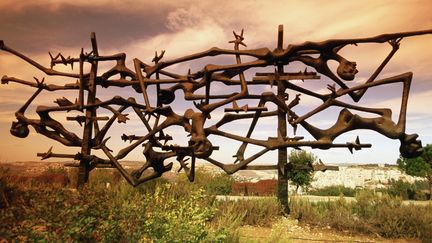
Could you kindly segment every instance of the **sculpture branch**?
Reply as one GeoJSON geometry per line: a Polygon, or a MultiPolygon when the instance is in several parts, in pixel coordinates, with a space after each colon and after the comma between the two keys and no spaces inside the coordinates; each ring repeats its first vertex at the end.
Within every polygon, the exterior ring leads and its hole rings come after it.
{"type": "MultiPolygon", "coordinates": [[[[83,48],[77,57],[66,57],[59,53],[55,56],[50,53],[51,68],[47,68],[21,53],[0,42],[0,49],[22,59],[47,75],[74,79],[68,84],[47,84],[35,77],[35,82],[7,76],[2,77],[1,84],[18,84],[37,89],[15,114],[17,121],[12,122],[11,135],[23,138],[29,135],[29,125],[37,132],[66,146],[80,147],[81,151],[75,155],[51,152],[38,153],[44,159],[58,157],[79,160],[79,182],[81,186],[86,182],[90,171],[98,166],[115,167],[130,184],[135,186],[161,176],[172,168],[173,162],[164,165],[166,160],[175,158],[181,170],[185,171],[189,180],[194,181],[196,163],[201,159],[211,163],[230,174],[242,169],[256,168],[250,164],[269,151],[278,149],[310,147],[315,149],[348,148],[350,152],[372,146],[356,138],[354,142],[334,143],[336,137],[357,129],[373,130],[391,139],[397,139],[401,142],[400,153],[406,157],[415,157],[423,151],[417,134],[405,134],[408,99],[412,77],[409,72],[387,78],[382,72],[399,49],[401,40],[409,37],[432,34],[432,30],[417,31],[378,35],[373,37],[348,39],[332,39],[320,42],[306,42],[288,45],[283,49],[283,32],[280,26],[277,48],[272,51],[267,47],[241,50],[240,46],[246,47],[243,29],[239,34],[234,31],[233,50],[214,47],[207,50],[168,60],[164,58],[165,51],[155,52],[151,66],[134,57],[132,70],[127,66],[126,54],[100,55],[95,34],[91,34],[91,50],[85,53],[83,48]],[[349,85],[345,82],[356,81],[357,64],[346,59],[339,51],[347,46],[367,43],[378,43],[391,46],[391,50],[366,81],[349,85]],[[355,102],[361,101],[368,90],[380,86],[387,86],[395,83],[402,84],[401,105],[398,120],[392,121],[392,112],[388,107],[376,108],[350,104],[346,97],[355,102]],[[135,115],[145,129],[138,129],[139,135],[123,132],[121,139],[131,142],[115,154],[106,146],[107,138],[114,129],[125,129],[135,115]],[[37,105],[36,112],[40,119],[29,119],[25,114],[36,98],[42,96],[42,91],[56,92],[77,91],[77,97],[74,102],[65,97],[55,99],[56,106],[37,105]],[[211,140],[212,135],[241,143],[234,154],[235,162],[226,164],[214,159],[213,151],[219,149],[211,140]],[[254,134],[263,118],[271,118],[281,124],[291,124],[294,135],[287,135],[285,130],[276,129],[277,136],[259,140],[254,134]],[[205,63],[194,72],[177,73],[167,69],[178,64],[187,66],[193,61],[200,63],[207,58],[216,56],[233,57],[233,61],[220,64],[205,63]],[[333,126],[325,129],[319,128],[309,119],[319,113],[326,112],[329,107],[341,110],[333,126]],[[122,160],[134,150],[138,149],[144,145],[143,153],[146,159],[139,168],[130,173],[121,164],[122,160]],[[66,116],[66,120],[75,121],[82,125],[82,139],[49,115],[71,111],[82,113],[74,116],[66,116]],[[134,88],[127,98],[121,97],[122,91],[102,100],[98,98],[97,88],[134,88]],[[331,82],[326,93],[304,85],[305,80],[319,80],[322,76],[331,82]],[[187,144],[179,145],[170,143],[178,140],[166,133],[176,126],[183,128],[187,144]],[[79,64],[79,73],[62,72],[52,69],[58,64],[72,67],[79,64]],[[322,100],[321,104],[311,107],[302,103],[300,96],[322,100]],[[304,71],[284,72],[284,68],[291,68],[293,62],[303,63],[304,71]],[[221,126],[235,124],[246,129],[239,131],[223,131],[221,126]],[[261,147],[260,152],[252,151],[252,156],[245,158],[246,152],[252,150],[250,144],[261,147]],[[114,63],[104,72],[99,74],[99,64],[114,63]],[[335,72],[329,68],[328,61],[336,61],[338,66],[335,72]],[[97,149],[102,150],[104,158],[97,157],[91,153],[97,149]],[[298,125],[305,129],[300,136],[296,135],[298,125]],[[108,110],[111,116],[99,115],[101,110],[108,110]],[[360,116],[356,112],[366,113],[373,118],[360,116]],[[247,80],[246,74],[256,74],[251,80],[247,80]],[[130,115],[124,112],[129,108],[135,111],[130,115]],[[303,139],[308,134],[314,138],[309,141],[303,139]],[[262,72],[263,68],[276,71],[267,73],[262,72]],[[116,120],[122,127],[112,127],[116,120]],[[273,85],[278,85],[278,93],[274,92],[273,85]],[[303,114],[299,115],[294,111],[298,108],[303,114]],[[316,71],[307,71],[308,66],[316,71]],[[190,166],[185,162],[191,158],[190,166]]],[[[277,165],[278,169],[291,167],[287,165],[277,165]]],[[[182,136],[180,131],[175,136],[182,136]]]]}

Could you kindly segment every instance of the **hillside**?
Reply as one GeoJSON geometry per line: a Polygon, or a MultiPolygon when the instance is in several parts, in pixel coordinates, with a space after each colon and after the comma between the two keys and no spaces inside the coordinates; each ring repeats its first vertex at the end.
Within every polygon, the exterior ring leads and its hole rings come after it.
{"type": "MultiPolygon", "coordinates": [[[[365,188],[372,189],[385,187],[392,180],[402,180],[412,183],[417,180],[422,180],[422,178],[410,176],[402,172],[395,166],[373,165],[339,165],[339,171],[327,171],[323,172],[319,171],[315,172],[311,188],[321,188],[334,185],[341,185],[352,188],[365,188]]],[[[40,173],[50,167],[62,167],[70,162],[55,162],[33,161],[27,161],[25,162],[1,162],[0,167],[9,169],[14,174],[30,176],[40,173]]],[[[243,181],[254,182],[270,179],[277,179],[277,171],[258,171],[244,170],[238,172],[233,175],[236,179],[243,181]]],[[[220,173],[224,171],[210,164],[198,163],[197,168],[216,173],[220,173]]],[[[163,175],[167,178],[170,179],[177,177],[178,165],[174,164],[172,171],[163,175]]],[[[122,164],[127,168],[135,168],[139,165],[133,162],[126,162],[122,164]]],[[[289,190],[296,190],[293,186],[289,190]]]]}

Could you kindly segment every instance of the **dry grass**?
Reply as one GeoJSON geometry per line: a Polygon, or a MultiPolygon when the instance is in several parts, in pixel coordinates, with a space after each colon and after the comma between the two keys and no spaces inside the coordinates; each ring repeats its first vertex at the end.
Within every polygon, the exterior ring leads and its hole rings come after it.
{"type": "MultiPolygon", "coordinates": [[[[213,193],[226,189],[228,178],[217,186],[218,178],[211,182],[216,185],[209,186],[208,181],[193,183],[186,182],[181,176],[175,184],[160,178],[135,188],[128,185],[111,170],[97,170],[92,174],[90,185],[80,192],[63,186],[65,182],[53,183],[56,175],[61,175],[65,178],[69,178],[67,171],[57,170],[49,170],[42,173],[41,180],[14,181],[8,172],[0,168],[0,235],[5,239],[59,241],[117,241],[158,240],[183,239],[187,241],[239,242],[238,227],[244,225],[270,227],[281,214],[281,207],[275,198],[267,198],[255,200],[225,201],[216,201],[213,193]],[[108,189],[106,183],[111,185],[108,189]]],[[[432,239],[432,205],[424,206],[404,206],[400,199],[386,195],[379,197],[365,190],[356,195],[357,202],[348,203],[341,197],[338,201],[313,203],[299,199],[290,200],[291,217],[298,219],[301,223],[325,227],[330,225],[333,229],[372,234],[377,234],[388,238],[407,237],[426,240],[432,239]]],[[[207,177],[203,172],[200,177],[207,177]]]]}
{"type": "Polygon", "coordinates": [[[330,226],[335,229],[361,233],[374,234],[389,238],[397,238],[401,237],[428,240],[432,239],[432,204],[425,206],[403,205],[402,200],[388,195],[378,196],[369,191],[362,191],[356,194],[357,202],[348,203],[341,197],[338,201],[320,202],[314,203],[304,200],[291,200],[291,214],[301,222],[312,225],[323,226],[330,226]]]}

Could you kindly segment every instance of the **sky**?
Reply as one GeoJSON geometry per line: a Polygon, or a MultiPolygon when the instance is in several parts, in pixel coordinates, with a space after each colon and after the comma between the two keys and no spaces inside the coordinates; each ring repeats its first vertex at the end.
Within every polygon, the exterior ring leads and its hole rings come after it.
{"type": "MultiPolygon", "coordinates": [[[[250,49],[266,47],[272,50],[276,47],[278,24],[284,24],[284,45],[301,43],[305,41],[322,41],[327,39],[368,37],[388,33],[432,29],[432,2],[427,0],[419,1],[314,1],[310,0],[296,1],[187,1],[140,1],[88,0],[62,1],[47,0],[33,1],[17,1],[1,0],[0,5],[0,38],[8,46],[19,51],[44,65],[49,66],[48,52],[55,54],[61,51],[66,56],[78,56],[81,48],[90,49],[90,32],[96,32],[100,54],[107,55],[123,52],[127,54],[127,65],[133,70],[133,57],[151,63],[155,51],[165,50],[164,59],[168,60],[208,49],[214,46],[231,49],[232,31],[240,32],[244,28],[245,42],[250,49]]],[[[432,35],[403,38],[400,49],[378,78],[390,77],[410,71],[414,73],[407,115],[407,133],[418,133],[424,145],[432,142],[432,112],[427,108],[432,102],[432,50],[432,35]]],[[[14,83],[0,86],[0,162],[38,160],[36,153],[45,151],[52,146],[55,152],[78,152],[77,148],[67,148],[31,130],[30,136],[25,139],[14,138],[9,131],[15,112],[33,93],[35,89],[14,83]]],[[[362,142],[372,144],[372,148],[351,153],[346,149],[310,150],[325,163],[395,163],[399,155],[399,142],[370,131],[353,131],[335,140],[341,143],[355,140],[358,134],[362,142]]],[[[364,82],[381,62],[390,50],[389,44],[367,44],[344,48],[341,52],[348,60],[355,61],[359,70],[355,83],[364,82]]],[[[45,77],[47,83],[62,84],[67,80],[60,78],[48,77],[17,57],[0,50],[0,74],[28,80],[45,77]]],[[[394,109],[393,118],[397,118],[400,104],[401,86],[393,85],[370,90],[362,101],[361,105],[394,109]]],[[[142,126],[130,113],[131,121],[124,125],[116,124],[111,133],[112,139],[108,145],[115,151],[126,146],[119,138],[122,133],[143,134],[142,126]]],[[[212,143],[222,148],[211,157],[224,162],[232,162],[238,143],[211,136],[212,143]]],[[[185,74],[189,68],[196,72],[209,63],[233,63],[233,57],[218,57],[173,66],[170,70],[185,74]]],[[[42,98],[38,98],[27,113],[31,118],[36,105],[53,105],[54,100],[63,96],[74,100],[75,93],[68,92],[62,93],[45,92],[42,98]]],[[[265,139],[270,136],[276,136],[277,121],[264,118],[255,133],[257,138],[265,139]]],[[[310,119],[320,127],[325,128],[334,124],[338,111],[331,109],[310,119]]],[[[132,89],[110,89],[100,92],[101,99],[118,95],[138,97],[132,89]]],[[[305,85],[314,90],[323,90],[330,81],[324,77],[319,81],[306,81],[305,85]]],[[[188,139],[182,129],[172,129],[171,133],[175,138],[175,143],[186,145],[188,139]]],[[[320,104],[304,96],[301,102],[300,113],[320,104]]],[[[226,126],[227,131],[246,133],[247,122],[226,126]]],[[[257,163],[272,163],[277,161],[276,153],[272,152],[259,159],[257,163]]],[[[305,68],[295,63],[286,67],[286,71],[299,71],[305,68]]],[[[130,154],[130,160],[144,160],[140,150],[130,154]]],[[[172,105],[177,110],[185,109],[192,104],[182,102],[172,105]]],[[[64,121],[72,131],[80,132],[80,126],[64,121]]],[[[70,71],[69,67],[58,66],[58,70],[70,71]]],[[[214,92],[224,92],[224,87],[216,87],[214,92]]],[[[214,114],[213,120],[223,115],[220,111],[214,114]]],[[[54,118],[64,119],[65,114],[57,114],[54,118]]],[[[256,148],[251,147],[247,153],[252,154],[256,148]]]]}

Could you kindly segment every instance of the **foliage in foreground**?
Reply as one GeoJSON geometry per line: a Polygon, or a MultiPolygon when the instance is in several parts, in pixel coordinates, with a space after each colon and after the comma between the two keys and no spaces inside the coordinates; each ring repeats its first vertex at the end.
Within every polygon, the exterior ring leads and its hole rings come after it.
{"type": "Polygon", "coordinates": [[[72,192],[66,189],[35,186],[22,189],[15,189],[14,194],[14,200],[9,204],[14,205],[0,211],[2,223],[0,234],[7,239],[63,241],[73,240],[78,241],[131,241],[136,242],[150,239],[163,242],[198,242],[213,237],[221,237],[217,234],[211,235],[205,224],[215,215],[215,208],[205,206],[208,202],[203,191],[191,192],[189,196],[181,196],[171,191],[169,184],[165,184],[156,189],[154,193],[142,193],[123,187],[111,191],[99,189],[89,188],[79,192],[72,192]]]}
{"type": "MultiPolygon", "coordinates": [[[[57,184],[29,183],[10,183],[0,170],[0,191],[8,201],[8,205],[0,204],[0,239],[24,241],[80,241],[161,242],[239,242],[238,227],[242,225],[271,227],[280,215],[281,208],[275,198],[264,198],[256,200],[224,201],[216,201],[214,196],[208,192],[214,189],[206,188],[203,184],[186,182],[186,178],[182,178],[174,183],[159,179],[135,188],[119,181],[107,188],[106,184],[109,180],[109,176],[101,172],[96,173],[90,186],[81,191],[65,188],[57,184]]],[[[336,229],[357,232],[378,234],[385,237],[408,237],[424,239],[432,239],[432,203],[427,206],[403,206],[400,199],[386,195],[379,197],[367,191],[362,191],[356,194],[357,203],[348,203],[342,197],[339,201],[314,203],[299,199],[290,201],[291,214],[301,222],[319,226],[330,226],[336,229]]]]}
{"type": "MultiPolygon", "coordinates": [[[[171,183],[164,179],[158,179],[135,188],[119,181],[108,171],[100,170],[93,174],[89,186],[80,191],[63,187],[58,184],[31,181],[12,183],[6,174],[0,175],[1,189],[8,201],[8,205],[1,206],[0,213],[0,239],[12,239],[37,241],[38,240],[59,242],[68,241],[101,241],[146,242],[150,241],[161,242],[235,242],[239,241],[238,227],[245,224],[268,225],[279,215],[280,209],[278,202],[274,198],[261,201],[234,203],[236,202],[217,202],[211,193],[219,193],[228,187],[214,185],[225,185],[229,178],[222,178],[218,175],[206,176],[205,172],[200,172],[197,176],[197,183],[188,183],[186,178],[181,177],[175,182],[171,183]],[[209,186],[209,181],[218,180],[222,183],[209,186]],[[113,183],[107,187],[108,182],[113,183]]],[[[52,170],[43,173],[50,178],[52,170]]]]}
{"type": "Polygon", "coordinates": [[[313,203],[306,200],[295,199],[290,201],[291,215],[300,221],[308,224],[322,226],[330,226],[336,229],[371,234],[378,234],[384,237],[393,238],[407,237],[425,240],[432,239],[432,203],[425,206],[403,205],[401,199],[396,197],[392,197],[386,194],[382,196],[378,196],[369,191],[361,191],[356,194],[356,202],[349,203],[342,197],[336,201],[321,202],[313,203]]]}
{"type": "MultiPolygon", "coordinates": [[[[8,207],[0,209],[0,238],[12,240],[17,239],[23,241],[32,240],[42,240],[54,242],[73,241],[114,241],[135,242],[152,240],[158,242],[186,242],[219,241],[226,239],[230,235],[223,228],[213,229],[210,224],[217,211],[213,197],[207,195],[203,188],[192,191],[186,191],[163,180],[159,180],[153,183],[137,188],[133,188],[123,183],[107,188],[105,183],[94,183],[81,191],[52,185],[28,183],[24,184],[2,184],[8,200],[8,207]]],[[[7,177],[0,180],[7,183],[7,177]]],[[[103,174],[98,176],[103,178],[103,174]]]]}
{"type": "MultiPolygon", "coordinates": [[[[218,202],[218,209],[219,207],[218,216],[221,217],[225,217],[229,215],[234,218],[239,219],[239,225],[251,225],[256,226],[271,227],[277,218],[282,215],[282,208],[277,199],[273,197],[263,197],[265,198],[254,199],[250,199],[234,201],[222,201],[218,202]]],[[[236,220],[232,220],[235,222],[236,220]]]]}

